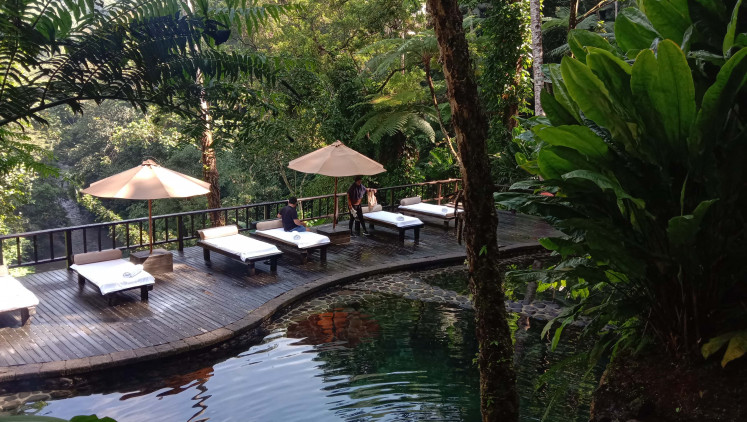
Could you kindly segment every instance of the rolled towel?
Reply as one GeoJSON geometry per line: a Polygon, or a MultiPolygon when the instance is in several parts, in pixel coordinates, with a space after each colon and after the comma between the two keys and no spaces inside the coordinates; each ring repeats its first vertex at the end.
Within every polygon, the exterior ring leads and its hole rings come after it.
{"type": "Polygon", "coordinates": [[[137,275],[143,271],[143,265],[134,265],[130,270],[126,271],[123,273],[123,277],[127,278],[131,278],[137,275]]]}
{"type": "Polygon", "coordinates": [[[443,207],[442,210],[443,213],[448,213],[449,211],[450,210],[446,207],[443,207]]]}
{"type": "Polygon", "coordinates": [[[405,219],[405,217],[403,215],[399,214],[398,216],[397,214],[396,220],[399,221],[404,221],[405,219]]]}
{"type": "Polygon", "coordinates": [[[298,241],[301,240],[301,235],[299,234],[295,234],[297,235],[294,235],[293,239],[294,241],[298,241]]]}

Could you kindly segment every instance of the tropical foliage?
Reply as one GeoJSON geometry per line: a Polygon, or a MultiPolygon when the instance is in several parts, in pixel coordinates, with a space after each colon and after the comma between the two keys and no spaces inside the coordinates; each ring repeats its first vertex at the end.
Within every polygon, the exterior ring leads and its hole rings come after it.
{"type": "MultiPolygon", "coordinates": [[[[747,81],[747,21],[740,14],[741,1],[719,0],[689,2],[673,0],[642,0],[639,9],[623,9],[615,25],[616,46],[589,32],[572,31],[568,42],[576,58],[564,57],[561,64],[548,67],[553,93],[543,92],[542,100],[547,116],[532,118],[530,138],[538,150],[535,155],[517,157],[523,167],[538,178],[513,184],[516,191],[495,196],[501,204],[546,217],[566,236],[541,240],[543,245],[563,258],[552,270],[517,277],[540,276],[544,282],[564,287],[583,299],[560,319],[556,335],[575,318],[590,317],[589,333],[603,333],[599,345],[638,351],[649,340],[676,356],[696,356],[703,341],[723,333],[744,329],[745,311],[741,299],[747,294],[745,257],[745,175],[742,164],[747,157],[747,144],[744,85],[747,81]],[[535,195],[539,191],[553,192],[554,196],[535,195]]],[[[735,335],[720,338],[703,353],[713,353],[735,335]]],[[[743,340],[729,343],[729,359],[736,357],[732,349],[745,345],[743,340]]]]}

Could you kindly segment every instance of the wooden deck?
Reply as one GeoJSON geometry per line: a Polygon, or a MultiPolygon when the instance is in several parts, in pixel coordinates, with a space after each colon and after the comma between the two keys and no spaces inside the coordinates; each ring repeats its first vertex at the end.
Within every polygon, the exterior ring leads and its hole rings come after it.
{"type": "MultiPolygon", "coordinates": [[[[38,375],[82,372],[159,356],[164,356],[199,348],[228,338],[244,326],[240,322],[257,313],[266,313],[258,318],[265,318],[276,311],[272,308],[289,302],[277,302],[278,297],[321,280],[333,280],[336,275],[359,273],[416,262],[436,262],[443,257],[457,258],[464,254],[464,247],[456,244],[454,230],[428,225],[422,231],[419,245],[415,245],[410,232],[403,244],[399,244],[397,231],[381,228],[368,237],[354,237],[348,245],[330,245],[326,264],[320,263],[318,254],[313,254],[311,262],[302,265],[291,256],[279,259],[277,275],[269,275],[269,264],[257,263],[257,275],[246,276],[246,265],[217,254],[213,254],[211,267],[205,265],[200,247],[187,247],[182,254],[174,251],[174,272],[155,276],[157,280],[148,302],[141,302],[138,291],[119,293],[112,306],[95,290],[88,286],[79,291],[76,274],[63,269],[34,274],[20,278],[21,282],[39,297],[40,303],[30,324],[22,328],[17,314],[0,315],[0,381],[38,375]]],[[[501,246],[508,246],[535,242],[537,238],[553,233],[552,229],[540,220],[526,216],[501,213],[499,232],[501,246]]]]}

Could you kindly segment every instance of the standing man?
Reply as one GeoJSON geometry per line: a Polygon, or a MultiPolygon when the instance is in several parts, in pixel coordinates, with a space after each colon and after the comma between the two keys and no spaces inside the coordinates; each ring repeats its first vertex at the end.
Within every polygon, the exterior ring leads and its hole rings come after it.
{"type": "Polygon", "coordinates": [[[347,191],[347,196],[349,208],[351,215],[350,217],[349,228],[351,235],[353,235],[353,227],[355,218],[357,217],[363,230],[364,235],[369,235],[363,219],[363,213],[361,205],[363,199],[369,190],[375,193],[377,189],[368,189],[362,185],[362,176],[356,176],[354,182],[347,191]]]}
{"type": "Polygon", "coordinates": [[[297,197],[290,197],[288,200],[288,205],[281,209],[277,217],[282,219],[283,228],[287,232],[295,231],[296,232],[306,232],[306,223],[299,220],[296,208],[297,206],[297,197]]]}

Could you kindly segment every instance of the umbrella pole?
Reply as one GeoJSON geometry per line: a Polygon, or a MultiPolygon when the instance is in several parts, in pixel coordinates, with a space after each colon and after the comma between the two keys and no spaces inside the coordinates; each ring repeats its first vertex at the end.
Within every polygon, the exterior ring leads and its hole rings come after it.
{"type": "Polygon", "coordinates": [[[333,230],[334,232],[337,223],[338,205],[337,195],[338,179],[339,178],[335,177],[334,196],[334,205],[333,226],[333,230]]]}
{"type": "Polygon", "coordinates": [[[153,250],[153,231],[152,210],[152,200],[148,200],[149,222],[149,236],[150,250],[150,254],[152,254],[153,250]]]}

